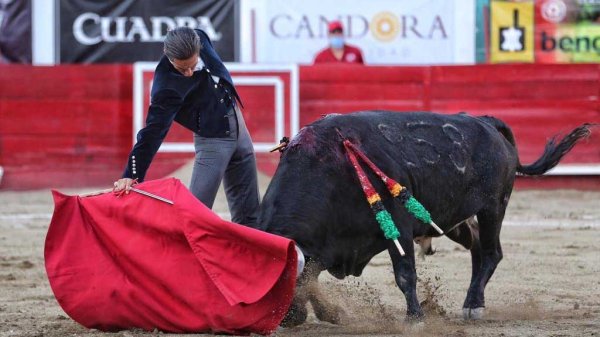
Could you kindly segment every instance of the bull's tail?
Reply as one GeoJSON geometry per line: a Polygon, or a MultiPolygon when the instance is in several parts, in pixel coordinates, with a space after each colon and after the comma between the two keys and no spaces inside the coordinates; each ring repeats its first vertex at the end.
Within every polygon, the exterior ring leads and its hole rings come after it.
{"type": "Polygon", "coordinates": [[[580,140],[588,137],[591,133],[590,128],[591,124],[586,123],[574,129],[561,140],[557,143],[557,135],[553,136],[547,143],[542,156],[533,163],[525,166],[520,163],[517,168],[517,172],[527,175],[541,175],[548,171],[557,165],[564,155],[566,155],[580,140]]]}
{"type": "MultiPolygon", "coordinates": [[[[581,140],[588,137],[591,133],[590,127],[597,125],[586,123],[576,128],[559,141],[557,140],[558,135],[553,136],[546,144],[543,154],[534,163],[527,165],[522,165],[519,161],[517,168],[517,172],[524,175],[541,175],[545,173],[556,166],[563,157],[581,140]]],[[[495,118],[487,116],[478,117],[492,125],[516,148],[514,137],[510,128],[503,122],[495,118]]]]}

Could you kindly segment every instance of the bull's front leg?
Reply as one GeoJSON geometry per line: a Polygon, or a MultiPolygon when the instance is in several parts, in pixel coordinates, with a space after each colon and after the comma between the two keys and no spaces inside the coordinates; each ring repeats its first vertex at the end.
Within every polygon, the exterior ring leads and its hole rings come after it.
{"type": "Polygon", "coordinates": [[[305,322],[307,318],[307,304],[310,300],[316,317],[320,320],[336,324],[340,324],[346,321],[346,314],[342,308],[329,302],[321,292],[318,281],[318,278],[323,268],[318,262],[309,260],[306,264],[302,275],[298,278],[295,296],[288,312],[281,325],[285,327],[290,327],[299,325],[305,322]]]}
{"type": "Polygon", "coordinates": [[[312,263],[308,263],[303,274],[307,296],[313,308],[315,315],[319,320],[329,322],[335,324],[343,324],[346,320],[346,315],[344,310],[339,306],[329,302],[326,297],[322,294],[318,280],[319,275],[323,271],[323,267],[318,263],[312,260],[312,263]]]}
{"type": "Polygon", "coordinates": [[[315,315],[319,320],[329,322],[335,324],[344,324],[347,320],[347,316],[344,310],[339,306],[329,302],[321,292],[318,281],[318,275],[310,284],[308,293],[310,302],[311,303],[315,313],[315,315]]]}
{"type": "Polygon", "coordinates": [[[281,326],[286,327],[293,327],[302,324],[306,321],[308,313],[306,306],[309,300],[309,294],[311,286],[311,282],[314,282],[315,277],[314,275],[316,272],[317,278],[320,270],[317,272],[318,269],[316,264],[312,261],[308,260],[301,275],[297,280],[294,298],[286,315],[281,323],[281,326]]]}
{"type": "Polygon", "coordinates": [[[406,254],[405,256],[401,256],[393,241],[389,240],[388,251],[392,260],[395,279],[397,284],[403,293],[405,297],[407,305],[407,319],[417,319],[424,316],[422,309],[417,298],[416,287],[417,276],[416,274],[414,249],[412,235],[403,235],[398,239],[406,254]]]}

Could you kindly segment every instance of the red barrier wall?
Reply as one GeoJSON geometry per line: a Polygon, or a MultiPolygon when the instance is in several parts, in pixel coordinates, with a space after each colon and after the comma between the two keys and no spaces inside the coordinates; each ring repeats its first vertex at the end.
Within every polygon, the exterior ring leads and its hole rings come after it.
{"type": "MultiPolygon", "coordinates": [[[[479,66],[411,67],[313,66],[300,68],[300,125],[306,125],[326,113],[376,109],[403,111],[428,110],[446,113],[465,111],[475,115],[489,114],[501,118],[513,128],[522,160],[525,164],[539,156],[548,138],[557,132],[564,132],[583,122],[600,122],[599,92],[600,86],[600,67],[596,65],[483,65],[479,66]]],[[[0,67],[0,164],[5,170],[0,189],[23,189],[72,186],[109,185],[120,174],[131,146],[132,132],[132,65],[104,65],[37,67],[10,65],[0,67]]],[[[549,187],[600,188],[600,176],[584,178],[546,177],[541,183],[520,179],[520,186],[549,187]]],[[[565,159],[564,163],[600,163],[600,127],[587,143],[576,147],[565,159]]],[[[159,177],[169,173],[191,158],[191,154],[159,154],[153,163],[148,178],[159,177]]],[[[258,158],[269,158],[269,163],[259,165],[264,171],[273,172],[273,155],[262,155],[258,158]]]]}
{"type": "Polygon", "coordinates": [[[7,65],[0,67],[0,164],[5,170],[0,187],[4,189],[24,189],[54,186],[83,186],[91,184],[98,184],[106,178],[106,172],[115,172],[122,166],[131,142],[132,78],[132,67],[128,65],[119,66],[107,65],[43,67],[7,65]]]}
{"type": "MultiPolygon", "coordinates": [[[[600,123],[600,65],[574,65],[514,65],[447,66],[423,67],[363,67],[350,65],[302,67],[300,74],[301,81],[300,96],[301,125],[305,125],[326,113],[376,109],[402,111],[424,110],[445,113],[467,112],[474,115],[492,115],[505,121],[513,129],[522,164],[530,163],[540,156],[548,139],[556,134],[567,132],[578,125],[587,122],[600,123]]],[[[546,176],[542,178],[519,178],[516,186],[543,188],[589,188],[600,189],[600,176],[570,178],[546,176]]],[[[600,128],[596,128],[592,138],[576,147],[560,163],[600,163],[600,128]]]]}

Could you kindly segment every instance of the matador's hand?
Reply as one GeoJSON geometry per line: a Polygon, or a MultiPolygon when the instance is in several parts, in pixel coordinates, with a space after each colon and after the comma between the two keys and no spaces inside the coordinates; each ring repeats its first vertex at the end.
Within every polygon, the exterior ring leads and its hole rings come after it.
{"type": "Polygon", "coordinates": [[[137,183],[137,179],[123,178],[122,178],[117,181],[114,182],[113,193],[121,195],[124,193],[129,194],[131,187],[137,183]]]}

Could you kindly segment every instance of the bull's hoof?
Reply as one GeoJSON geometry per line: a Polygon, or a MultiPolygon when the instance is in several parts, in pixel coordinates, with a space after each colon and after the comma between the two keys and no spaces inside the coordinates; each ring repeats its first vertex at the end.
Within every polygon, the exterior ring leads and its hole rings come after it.
{"type": "Polygon", "coordinates": [[[326,308],[315,309],[315,314],[317,318],[321,321],[323,321],[338,325],[343,324],[348,321],[348,317],[345,311],[340,307],[331,305],[326,308]]]}
{"type": "Polygon", "coordinates": [[[418,311],[418,312],[411,313],[407,313],[406,317],[405,318],[405,322],[413,324],[417,324],[420,322],[424,321],[425,316],[423,312],[422,311],[418,311]]]}
{"type": "Polygon", "coordinates": [[[294,327],[304,323],[306,321],[308,314],[306,307],[302,307],[292,304],[288,312],[282,321],[280,325],[286,328],[294,327]]]}
{"type": "Polygon", "coordinates": [[[479,320],[483,318],[485,309],[484,307],[479,307],[475,308],[463,308],[463,319],[468,320],[479,320]]]}

